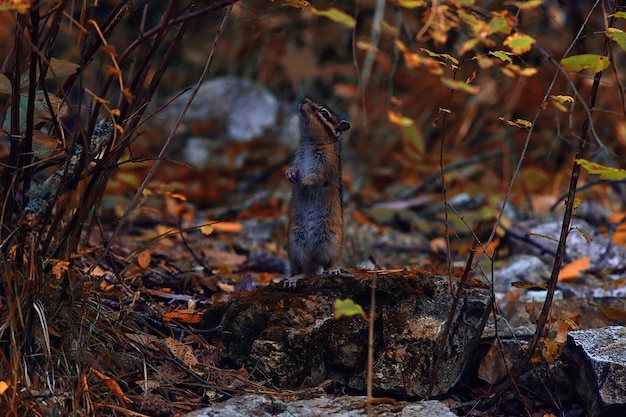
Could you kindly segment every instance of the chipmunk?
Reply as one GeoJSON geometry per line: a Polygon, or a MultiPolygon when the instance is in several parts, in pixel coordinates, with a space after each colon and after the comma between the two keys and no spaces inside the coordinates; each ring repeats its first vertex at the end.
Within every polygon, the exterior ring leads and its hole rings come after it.
{"type": "Polygon", "coordinates": [[[286,176],[293,186],[292,196],[289,208],[289,234],[287,240],[287,249],[292,276],[284,281],[284,287],[294,288],[299,279],[319,274],[332,268],[341,254],[343,239],[343,219],[342,160],[342,134],[351,127],[350,123],[341,119],[328,107],[309,98],[304,98],[300,104],[300,121],[301,139],[295,155],[294,165],[286,171],[286,176]]]}

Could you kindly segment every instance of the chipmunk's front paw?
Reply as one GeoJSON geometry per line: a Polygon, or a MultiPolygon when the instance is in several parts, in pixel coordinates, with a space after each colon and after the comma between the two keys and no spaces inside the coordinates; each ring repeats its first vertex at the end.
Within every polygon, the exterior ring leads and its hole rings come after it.
{"type": "Polygon", "coordinates": [[[294,290],[297,286],[297,282],[303,278],[304,278],[304,274],[300,274],[290,277],[286,277],[282,280],[283,286],[283,288],[294,290]]]}
{"type": "Polygon", "coordinates": [[[339,268],[335,269],[330,269],[324,270],[325,273],[331,275],[340,275],[346,273],[348,273],[348,271],[342,268],[339,268]]]}
{"type": "Polygon", "coordinates": [[[285,177],[288,178],[286,179],[292,183],[296,180],[298,173],[297,169],[295,167],[291,167],[287,169],[285,173],[285,177]]]}

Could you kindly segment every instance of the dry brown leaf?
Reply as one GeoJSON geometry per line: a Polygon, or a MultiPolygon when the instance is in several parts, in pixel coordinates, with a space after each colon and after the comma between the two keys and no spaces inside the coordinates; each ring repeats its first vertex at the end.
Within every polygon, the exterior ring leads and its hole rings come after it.
{"type": "Polygon", "coordinates": [[[167,337],[164,341],[167,347],[174,356],[187,367],[193,368],[199,364],[199,362],[195,355],[194,355],[192,347],[191,347],[172,338],[167,337]]]}
{"type": "Polygon", "coordinates": [[[622,320],[626,319],[626,310],[620,308],[612,307],[604,307],[606,308],[602,308],[602,313],[608,318],[612,320],[622,320]]]}
{"type": "Polygon", "coordinates": [[[496,383],[507,375],[507,368],[510,369],[512,365],[512,361],[509,353],[505,349],[504,354],[504,360],[498,342],[494,339],[489,350],[480,363],[477,376],[481,379],[492,385],[496,384],[496,383]]]}

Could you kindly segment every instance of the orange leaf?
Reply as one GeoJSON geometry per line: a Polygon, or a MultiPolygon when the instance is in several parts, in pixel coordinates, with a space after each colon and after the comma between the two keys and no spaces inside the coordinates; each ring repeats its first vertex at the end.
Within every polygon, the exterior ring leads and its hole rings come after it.
{"type": "Polygon", "coordinates": [[[589,257],[584,257],[579,259],[572,262],[561,269],[558,279],[560,280],[570,280],[580,275],[585,270],[589,269],[589,257]]]}
{"type": "Polygon", "coordinates": [[[242,230],[242,226],[240,223],[234,222],[220,222],[212,224],[213,229],[217,232],[231,233],[238,232],[242,230]]]}
{"type": "Polygon", "coordinates": [[[140,253],[137,258],[138,265],[143,269],[147,269],[150,265],[151,258],[151,254],[149,251],[145,251],[141,253],[140,253]]]}
{"type": "Polygon", "coordinates": [[[201,323],[203,318],[203,314],[197,311],[178,310],[180,311],[174,311],[165,313],[163,319],[167,321],[172,320],[178,320],[185,323],[190,324],[197,324],[201,323]]]}
{"type": "Polygon", "coordinates": [[[91,368],[91,371],[104,382],[107,387],[120,399],[128,403],[133,403],[133,401],[125,395],[119,386],[117,382],[104,374],[93,368],[91,368]]]}

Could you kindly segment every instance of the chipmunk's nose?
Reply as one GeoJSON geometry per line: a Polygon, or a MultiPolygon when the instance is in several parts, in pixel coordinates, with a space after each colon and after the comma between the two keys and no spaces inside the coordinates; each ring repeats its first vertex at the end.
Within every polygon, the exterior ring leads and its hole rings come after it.
{"type": "Polygon", "coordinates": [[[310,105],[312,102],[310,98],[306,97],[304,98],[303,98],[300,104],[300,111],[304,111],[306,107],[310,105]]]}

